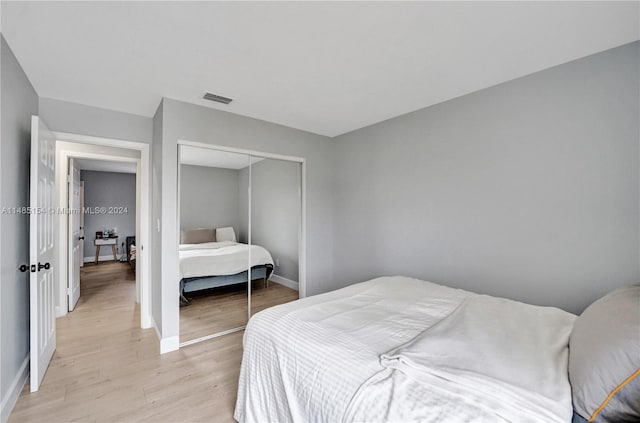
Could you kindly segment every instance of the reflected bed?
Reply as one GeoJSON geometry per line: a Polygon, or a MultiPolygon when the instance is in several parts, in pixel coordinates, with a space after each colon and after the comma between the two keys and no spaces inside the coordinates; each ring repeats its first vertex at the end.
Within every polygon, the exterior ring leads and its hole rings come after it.
{"type": "Polygon", "coordinates": [[[251,280],[264,279],[266,283],[273,270],[273,260],[269,252],[261,246],[244,244],[231,241],[224,241],[220,242],[207,242],[195,244],[180,244],[179,253],[180,277],[180,297],[182,305],[190,303],[184,294],[197,291],[248,282],[249,277],[249,260],[251,260],[251,280]]]}

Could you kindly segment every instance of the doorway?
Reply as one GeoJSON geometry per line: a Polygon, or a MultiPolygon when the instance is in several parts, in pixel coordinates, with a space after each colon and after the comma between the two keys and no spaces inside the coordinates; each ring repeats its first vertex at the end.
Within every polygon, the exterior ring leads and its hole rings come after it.
{"type": "Polygon", "coordinates": [[[304,295],[304,159],[184,142],[178,146],[179,254],[180,323],[179,328],[181,347],[244,329],[250,317],[263,309],[295,300],[304,295]]]}
{"type": "MultiPolygon", "coordinates": [[[[78,299],[74,292],[75,284],[79,285],[79,266],[86,263],[94,265],[109,260],[121,262],[123,266],[135,266],[134,278],[135,282],[136,302],[140,304],[140,328],[151,328],[149,264],[144,246],[149,244],[150,165],[149,144],[60,133],[56,135],[56,202],[60,209],[68,208],[72,211],[74,175],[80,179],[81,171],[94,172],[92,178],[94,189],[99,191],[101,184],[113,185],[106,179],[93,177],[110,174],[129,179],[129,199],[135,191],[133,205],[119,200],[109,200],[110,204],[92,201],[86,198],[87,186],[85,182],[85,211],[83,228],[78,233],[78,223],[72,212],[59,215],[57,236],[59,248],[58,255],[58,301],[56,305],[56,317],[62,317],[73,308],[72,304],[78,299]],[[75,238],[83,238],[85,250],[83,254],[76,254],[75,238]],[[131,263],[131,244],[135,245],[135,261],[131,263]],[[73,256],[79,256],[75,264],[73,256]],[[119,223],[124,217],[126,221],[119,223]]],[[[103,193],[97,192],[99,198],[103,193]]]]}
{"type": "Polygon", "coordinates": [[[68,311],[72,311],[78,301],[89,300],[99,286],[89,292],[85,292],[85,276],[95,275],[98,267],[103,267],[100,271],[107,279],[110,274],[121,274],[124,282],[130,281],[134,290],[137,249],[136,244],[136,193],[137,167],[135,162],[121,162],[91,159],[69,158],[69,180],[70,209],[79,213],[69,213],[69,280],[68,311]],[[85,199],[81,205],[80,198],[85,199]]]}

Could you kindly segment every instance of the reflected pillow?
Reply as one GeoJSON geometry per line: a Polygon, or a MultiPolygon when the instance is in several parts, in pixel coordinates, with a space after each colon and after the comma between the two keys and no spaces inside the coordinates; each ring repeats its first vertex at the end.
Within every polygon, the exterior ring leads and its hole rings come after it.
{"type": "Polygon", "coordinates": [[[223,228],[217,228],[215,233],[216,241],[219,242],[227,241],[236,242],[236,236],[233,227],[225,227],[223,228]]]}
{"type": "Polygon", "coordinates": [[[207,229],[201,228],[199,229],[185,230],[181,230],[180,237],[180,244],[198,244],[208,242],[216,242],[216,233],[214,229],[207,229]]]}

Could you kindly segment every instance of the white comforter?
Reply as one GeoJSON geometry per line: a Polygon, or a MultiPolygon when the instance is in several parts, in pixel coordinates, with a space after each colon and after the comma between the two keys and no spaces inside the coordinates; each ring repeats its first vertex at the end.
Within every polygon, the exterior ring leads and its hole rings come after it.
{"type": "Polygon", "coordinates": [[[194,277],[230,275],[248,270],[249,256],[251,254],[251,267],[260,265],[273,264],[273,260],[269,252],[261,246],[225,241],[226,242],[213,242],[197,244],[181,244],[179,250],[179,257],[180,279],[194,277]]]}
{"type": "Polygon", "coordinates": [[[239,422],[286,421],[493,421],[571,421],[571,398],[567,375],[567,351],[568,337],[575,316],[556,309],[530,306],[510,301],[486,297],[410,278],[394,277],[377,279],[325,294],[272,308],[257,314],[250,321],[246,330],[235,417],[239,422]],[[515,338],[508,335],[515,329],[515,338]]]}

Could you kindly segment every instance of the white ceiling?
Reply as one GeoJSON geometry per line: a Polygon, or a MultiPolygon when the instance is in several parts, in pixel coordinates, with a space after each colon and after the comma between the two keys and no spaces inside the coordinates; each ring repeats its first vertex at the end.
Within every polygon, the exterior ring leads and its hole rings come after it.
{"type": "Polygon", "coordinates": [[[152,117],[162,96],[204,105],[329,136],[333,136],[591,54],[640,39],[639,2],[228,2],[2,2],[2,31],[40,96],[70,101],[152,117]],[[205,90],[236,99],[228,106],[201,100],[205,90]]]}
{"type": "Polygon", "coordinates": [[[74,159],[77,167],[81,170],[126,173],[136,173],[136,163],[132,162],[121,162],[101,160],[91,159],[74,159]]]}
{"type": "Polygon", "coordinates": [[[250,161],[253,164],[265,159],[253,156],[249,156],[244,154],[234,153],[212,149],[181,145],[180,148],[180,163],[183,164],[230,169],[242,169],[248,166],[250,161]]]}

